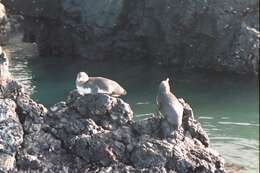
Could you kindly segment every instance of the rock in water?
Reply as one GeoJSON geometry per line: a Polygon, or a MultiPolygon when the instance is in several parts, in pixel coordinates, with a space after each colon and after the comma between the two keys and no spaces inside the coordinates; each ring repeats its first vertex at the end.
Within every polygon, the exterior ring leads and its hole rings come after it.
{"type": "Polygon", "coordinates": [[[90,77],[84,72],[79,72],[77,76],[76,83],[76,87],[78,91],[81,95],[88,94],[95,94],[100,93],[116,96],[126,95],[127,91],[116,82],[112,80],[106,78],[100,77],[90,77]]]}
{"type": "Polygon", "coordinates": [[[179,101],[174,94],[172,94],[170,90],[169,80],[167,77],[167,79],[163,81],[160,83],[158,92],[156,100],[158,109],[159,111],[175,129],[178,129],[182,124],[183,111],[183,107],[181,103],[179,101]]]}
{"type": "Polygon", "coordinates": [[[138,121],[133,121],[133,113],[130,106],[121,99],[112,97],[105,94],[89,94],[82,96],[76,91],[72,91],[66,100],[58,103],[53,106],[48,111],[44,106],[33,101],[27,94],[23,92],[21,85],[14,81],[9,80],[0,92],[4,97],[0,99],[0,172],[15,172],[19,173],[32,172],[52,173],[61,172],[82,172],[99,173],[106,172],[110,173],[117,172],[131,172],[142,173],[146,172],[161,173],[171,172],[182,173],[192,172],[195,173],[224,173],[224,160],[217,152],[207,147],[209,142],[207,135],[199,123],[194,119],[192,110],[184,100],[179,100],[184,108],[182,123],[183,128],[181,127],[174,136],[169,136],[166,140],[162,138],[160,130],[163,126],[165,119],[161,117],[152,117],[138,121]],[[184,137],[187,132],[191,133],[190,137],[184,137]]]}

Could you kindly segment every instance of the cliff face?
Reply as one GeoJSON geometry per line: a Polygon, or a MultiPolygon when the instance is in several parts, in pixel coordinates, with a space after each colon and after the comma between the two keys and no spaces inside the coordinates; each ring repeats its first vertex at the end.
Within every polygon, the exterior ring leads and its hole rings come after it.
{"type": "Polygon", "coordinates": [[[177,65],[183,68],[194,68],[211,69],[219,71],[233,71],[239,73],[258,73],[259,51],[259,26],[258,22],[259,12],[258,6],[260,0],[209,0],[205,1],[197,0],[179,0],[175,1],[169,0],[78,0],[40,0],[36,1],[28,0],[22,2],[18,0],[4,0],[5,5],[13,12],[22,14],[25,18],[25,41],[37,41],[41,55],[78,55],[90,59],[98,60],[114,58],[121,60],[144,60],[147,62],[169,65],[177,65]]]}

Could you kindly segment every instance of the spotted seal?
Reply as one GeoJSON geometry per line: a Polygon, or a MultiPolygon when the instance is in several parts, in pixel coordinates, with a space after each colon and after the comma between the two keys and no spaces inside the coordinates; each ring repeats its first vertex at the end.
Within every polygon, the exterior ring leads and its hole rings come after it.
{"type": "Polygon", "coordinates": [[[177,129],[182,125],[183,107],[181,103],[180,103],[174,94],[170,92],[169,78],[168,78],[160,83],[158,93],[156,99],[158,110],[176,130],[177,129]]]}
{"type": "Polygon", "coordinates": [[[106,94],[117,97],[128,94],[127,93],[126,90],[116,82],[112,80],[102,77],[90,77],[84,72],[79,72],[77,75],[76,83],[76,87],[79,93],[79,94],[83,95],[88,94],[92,94],[101,93],[106,94]]]}

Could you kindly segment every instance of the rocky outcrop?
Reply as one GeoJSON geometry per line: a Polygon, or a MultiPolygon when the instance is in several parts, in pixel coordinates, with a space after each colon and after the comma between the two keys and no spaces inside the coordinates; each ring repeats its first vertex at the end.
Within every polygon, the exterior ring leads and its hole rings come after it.
{"type": "Polygon", "coordinates": [[[22,86],[10,77],[1,83],[0,98],[0,172],[41,172],[45,173],[68,172],[107,172],[111,173],[116,172],[153,172],[158,173],[169,172],[186,173],[190,172],[199,173],[224,173],[224,160],[217,152],[209,148],[209,139],[199,122],[194,119],[191,107],[181,98],[180,101],[184,107],[183,127],[172,133],[170,124],[162,117],[153,116],[149,118],[136,121],[133,120],[133,113],[130,106],[120,98],[116,98],[103,94],[90,94],[83,96],[79,95],[77,91],[71,91],[65,101],[62,101],[47,109],[42,105],[32,100],[24,90],[22,86]]]}
{"type": "Polygon", "coordinates": [[[17,114],[15,110],[16,109],[16,105],[14,101],[10,99],[0,99],[0,172],[4,172],[13,171],[15,170],[15,163],[16,159],[15,157],[23,141],[23,130],[17,114]]]}
{"type": "Polygon", "coordinates": [[[112,58],[131,61],[140,60],[166,65],[176,65],[184,69],[202,68],[203,69],[212,69],[218,71],[231,71],[239,73],[258,74],[259,50],[259,25],[258,21],[259,15],[259,0],[252,0],[248,1],[240,0],[210,0],[206,1],[196,0],[175,1],[165,0],[92,0],[47,0],[29,1],[11,0],[2,0],[13,13],[19,13],[25,17],[24,29],[25,29],[24,41],[37,41],[41,55],[79,55],[88,59],[102,60],[108,60],[112,58]]]}
{"type": "MultiPolygon", "coordinates": [[[[71,92],[67,100],[59,103],[51,107],[49,111],[41,105],[36,103],[32,100],[16,86],[16,91],[13,96],[0,101],[1,105],[5,103],[8,111],[1,113],[1,119],[9,114],[11,120],[18,124],[14,127],[1,132],[1,134],[9,135],[14,138],[11,143],[6,144],[7,148],[13,146],[12,161],[10,165],[10,157],[2,160],[6,167],[1,165],[0,169],[7,170],[15,170],[18,172],[87,172],[100,172],[104,171],[109,172],[121,171],[136,172],[174,172],[185,173],[190,171],[199,173],[204,172],[224,172],[224,161],[216,152],[207,147],[208,143],[200,139],[209,139],[204,131],[204,138],[184,137],[187,130],[181,129],[172,136],[168,138],[163,138],[165,132],[161,130],[165,120],[159,117],[153,117],[135,122],[132,120],[133,116],[130,106],[121,99],[115,98],[102,94],[81,96],[75,91],[71,92]],[[8,105],[8,100],[11,105],[8,105]]],[[[183,102],[187,109],[186,110],[191,113],[191,110],[187,103],[183,102]]],[[[185,114],[188,119],[193,119],[191,114],[185,114]]],[[[186,122],[187,126],[185,129],[192,129],[188,122],[186,122]]],[[[0,154],[1,158],[4,156],[2,151],[0,154]]],[[[5,128],[10,127],[6,123],[5,128]]],[[[200,133],[193,130],[195,134],[200,133]]],[[[201,127],[198,122],[197,126],[201,127]]]]}

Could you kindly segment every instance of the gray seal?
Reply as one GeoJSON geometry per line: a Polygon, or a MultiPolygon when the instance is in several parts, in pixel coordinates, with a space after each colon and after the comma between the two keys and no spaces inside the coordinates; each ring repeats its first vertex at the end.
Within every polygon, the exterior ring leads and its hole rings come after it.
{"type": "Polygon", "coordinates": [[[79,72],[77,76],[76,83],[76,87],[79,93],[79,94],[83,95],[88,94],[92,94],[101,93],[110,95],[116,97],[122,96],[127,94],[126,90],[116,82],[112,80],[102,77],[90,77],[84,72],[79,72]]]}
{"type": "Polygon", "coordinates": [[[160,83],[158,92],[156,100],[157,104],[158,110],[167,120],[175,129],[177,129],[181,126],[182,122],[183,112],[183,107],[174,94],[170,92],[169,78],[168,78],[160,83]]]}

